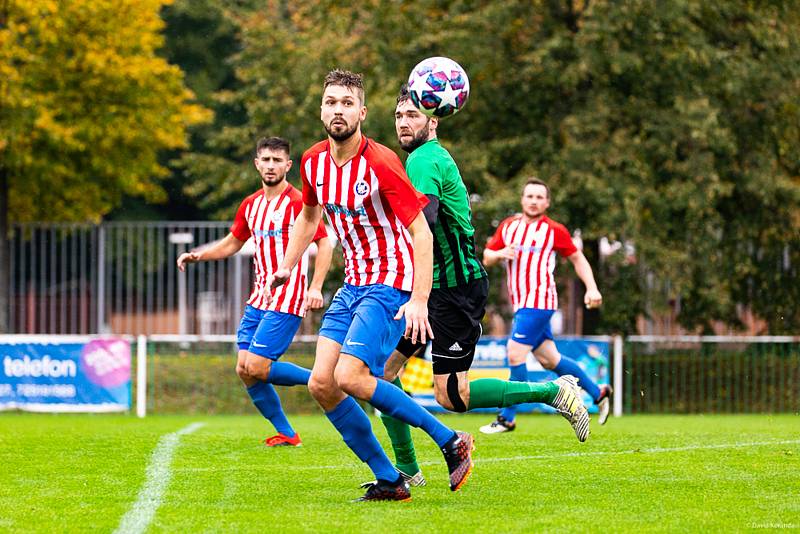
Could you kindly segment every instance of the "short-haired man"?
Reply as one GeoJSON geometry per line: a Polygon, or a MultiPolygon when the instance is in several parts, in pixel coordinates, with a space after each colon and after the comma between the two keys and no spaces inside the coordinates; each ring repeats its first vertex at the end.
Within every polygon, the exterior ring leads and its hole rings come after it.
{"type": "Polygon", "coordinates": [[[324,210],[341,243],[345,260],[345,282],[332,301],[320,328],[315,362],[308,388],[352,451],[371,468],[377,481],[367,484],[366,494],[359,500],[410,500],[409,486],[391,463],[374,435],[369,419],[355,399],[365,400],[380,410],[426,431],[443,451],[450,475],[450,489],[455,492],[465,483],[472,469],[473,436],[449,429],[393,384],[375,378],[383,375],[385,362],[403,334],[424,340],[431,333],[426,311],[432,273],[432,236],[421,210],[427,200],[412,187],[398,157],[391,150],[364,136],[360,129],[367,112],[361,75],[335,69],[325,78],[320,116],[328,136],[305,152],[301,164],[304,206],[289,244],[282,268],[275,272],[273,284],[281,284],[311,238],[324,210]]]}
{"type": "MultiPolygon", "coordinates": [[[[561,376],[570,375],[577,377],[580,386],[593,398],[599,409],[598,423],[605,424],[609,411],[610,385],[598,387],[575,361],[560,354],[554,342],[550,327],[550,319],[558,307],[554,272],[557,253],[569,259],[586,288],[584,302],[588,309],[599,307],[602,301],[591,267],[582,252],[575,247],[566,228],[548,217],[546,213],[550,205],[550,190],[545,182],[531,177],[523,187],[521,198],[522,213],[504,219],[484,250],[484,262],[487,266],[505,261],[508,292],[515,315],[507,350],[512,380],[527,380],[526,357],[531,350],[542,366],[561,376]]],[[[480,428],[483,433],[499,433],[514,430],[516,410],[512,405],[502,410],[495,421],[480,428]]]]}
{"type": "Polygon", "coordinates": [[[309,383],[310,371],[291,363],[277,361],[291,342],[307,309],[320,308],[323,303],[321,288],[332,258],[332,246],[322,223],[316,227],[313,239],[318,246],[312,283],[307,287],[308,258],[305,253],[290,274],[289,282],[279,289],[269,303],[267,278],[280,264],[289,239],[289,235],[302,208],[301,193],[285,180],[292,163],[289,143],[277,136],[258,140],[254,162],[261,178],[261,187],[240,204],[229,234],[221,240],[200,250],[184,253],[176,261],[182,272],[187,264],[226,258],[239,251],[251,236],[255,245],[254,263],[255,281],[237,332],[238,358],[236,370],[254,404],[263,416],[273,424],[278,434],[264,440],[267,446],[300,446],[301,440],[286,418],[274,385],[292,386],[309,383]]]}
{"type": "MultiPolygon", "coordinates": [[[[488,296],[488,281],[486,273],[476,255],[469,197],[458,167],[449,152],[439,143],[437,135],[438,119],[424,116],[414,104],[404,85],[398,97],[395,113],[395,128],[401,148],[409,153],[406,163],[406,170],[414,186],[428,197],[429,202],[423,211],[434,236],[434,277],[428,308],[433,333],[432,350],[435,398],[446,409],[459,412],[480,408],[498,408],[524,402],[543,402],[555,407],[569,420],[579,440],[584,441],[589,434],[588,416],[570,376],[546,384],[508,381],[493,378],[470,381],[468,375],[474,356],[475,347],[481,335],[481,324],[488,296]]],[[[392,441],[398,469],[406,474],[411,484],[425,484],[417,463],[408,426],[384,414],[382,419],[392,441]]],[[[423,351],[426,345],[403,338],[386,367],[385,379],[401,383],[394,377],[408,358],[423,351]]]]}

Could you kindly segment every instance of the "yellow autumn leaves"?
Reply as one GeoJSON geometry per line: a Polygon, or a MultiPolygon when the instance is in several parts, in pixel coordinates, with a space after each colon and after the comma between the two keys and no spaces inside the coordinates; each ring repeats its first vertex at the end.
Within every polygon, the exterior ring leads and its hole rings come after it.
{"type": "Polygon", "coordinates": [[[0,7],[0,167],[8,177],[9,221],[38,220],[97,220],[113,206],[122,194],[140,194],[157,201],[163,194],[156,180],[167,172],[158,161],[159,152],[186,147],[187,127],[210,120],[211,112],[194,103],[192,93],[185,87],[182,71],[156,54],[162,43],[160,9],[165,2],[154,0],[77,0],[53,1],[10,0],[0,7]]]}

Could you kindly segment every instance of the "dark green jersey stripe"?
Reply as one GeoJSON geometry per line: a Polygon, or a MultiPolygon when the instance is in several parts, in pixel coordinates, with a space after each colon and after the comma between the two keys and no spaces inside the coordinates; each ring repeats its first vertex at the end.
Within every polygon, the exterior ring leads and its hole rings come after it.
{"type": "Polygon", "coordinates": [[[434,240],[433,244],[434,258],[433,286],[438,288],[449,287],[447,277],[447,270],[439,267],[446,264],[445,254],[442,249],[438,237],[438,230],[434,229],[434,240]]]}
{"type": "Polygon", "coordinates": [[[461,255],[461,248],[459,245],[459,236],[450,227],[449,217],[440,215],[437,225],[441,232],[437,231],[436,240],[441,244],[443,249],[446,247],[447,253],[444,267],[447,272],[448,287],[459,285],[465,285],[467,282],[461,255]]]}
{"type": "Polygon", "coordinates": [[[471,223],[471,210],[467,191],[455,162],[447,151],[434,138],[413,151],[406,161],[406,170],[414,186],[424,194],[436,196],[439,200],[438,221],[434,229],[434,273],[433,288],[455,287],[486,276],[485,271],[476,256],[474,241],[474,229],[471,223]]]}

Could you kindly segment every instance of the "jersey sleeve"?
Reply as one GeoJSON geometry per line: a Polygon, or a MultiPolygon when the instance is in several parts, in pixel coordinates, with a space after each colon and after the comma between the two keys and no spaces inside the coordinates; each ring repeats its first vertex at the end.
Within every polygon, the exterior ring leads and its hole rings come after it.
{"type": "Polygon", "coordinates": [[[230,232],[238,239],[243,242],[248,240],[251,236],[251,232],[247,221],[246,214],[247,208],[250,204],[249,197],[242,202],[237,210],[234,220],[230,228],[230,232]]]}
{"type": "Polygon", "coordinates": [[[311,179],[306,170],[309,165],[310,157],[305,154],[301,161],[300,171],[302,186],[302,199],[304,204],[311,206],[317,206],[319,202],[317,197],[316,190],[311,182],[311,179]]]}
{"type": "Polygon", "coordinates": [[[381,194],[386,200],[403,225],[408,227],[428,203],[426,196],[415,189],[408,177],[397,155],[385,148],[385,154],[381,154],[379,179],[381,194]]]}
{"type": "Polygon", "coordinates": [[[503,249],[506,245],[505,240],[504,242],[503,234],[508,222],[508,219],[505,219],[499,226],[494,234],[487,243],[486,248],[493,250],[499,250],[503,249]]]}
{"type": "Polygon", "coordinates": [[[554,224],[553,230],[554,232],[554,242],[553,246],[554,250],[564,257],[568,257],[578,251],[577,250],[566,227],[560,224],[554,224]]]}
{"type": "Polygon", "coordinates": [[[318,227],[313,237],[312,241],[316,241],[321,239],[327,237],[328,235],[326,228],[322,220],[322,218],[319,223],[318,227]]]}
{"type": "Polygon", "coordinates": [[[424,158],[415,158],[413,155],[408,158],[406,171],[413,186],[421,193],[427,195],[432,195],[442,199],[442,194],[443,186],[442,181],[443,179],[441,171],[433,162],[424,158]]]}

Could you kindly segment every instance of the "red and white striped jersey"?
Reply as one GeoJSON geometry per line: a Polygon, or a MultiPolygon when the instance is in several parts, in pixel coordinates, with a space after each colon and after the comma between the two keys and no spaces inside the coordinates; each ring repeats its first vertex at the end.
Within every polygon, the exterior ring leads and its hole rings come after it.
{"type": "Polygon", "coordinates": [[[488,249],[499,250],[509,245],[516,245],[516,254],[514,259],[506,262],[507,286],[510,299],[515,312],[521,308],[530,308],[554,310],[558,308],[556,285],[553,275],[556,261],[555,254],[557,252],[566,258],[577,251],[568,231],[564,226],[544,216],[536,222],[526,222],[521,213],[504,219],[487,245],[488,249]]]}
{"type": "MultiPolygon", "coordinates": [[[[303,206],[301,192],[288,183],[283,192],[271,200],[267,200],[262,189],[250,195],[243,201],[238,209],[230,231],[238,240],[245,241],[252,236],[255,247],[255,253],[253,258],[255,273],[254,287],[247,303],[256,308],[263,310],[270,310],[304,316],[305,312],[303,304],[307,289],[308,254],[304,253],[300,260],[293,270],[288,281],[274,290],[272,302],[266,306],[266,283],[268,275],[275,271],[281,264],[288,244],[290,232],[303,206]]],[[[313,239],[317,240],[327,236],[324,226],[321,222],[313,239]]]]}
{"type": "Polygon", "coordinates": [[[356,286],[382,284],[408,291],[413,287],[413,255],[412,242],[407,228],[427,203],[427,198],[412,186],[397,155],[388,148],[362,136],[361,144],[355,156],[341,167],[337,166],[330,153],[329,141],[321,141],[306,151],[301,160],[301,174],[303,185],[303,200],[307,205],[314,206],[321,204],[337,237],[342,244],[345,263],[345,282],[356,286]]]}

